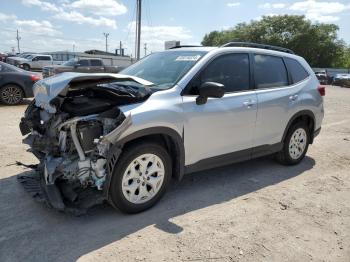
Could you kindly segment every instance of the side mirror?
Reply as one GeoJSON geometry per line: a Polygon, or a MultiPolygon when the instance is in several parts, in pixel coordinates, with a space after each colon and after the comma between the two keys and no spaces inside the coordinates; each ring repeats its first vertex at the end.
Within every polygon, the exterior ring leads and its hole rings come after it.
{"type": "Polygon", "coordinates": [[[74,68],[76,68],[82,65],[78,63],[77,62],[74,66],[74,68]]]}
{"type": "Polygon", "coordinates": [[[214,82],[204,82],[200,87],[199,91],[199,95],[196,100],[196,104],[198,105],[202,105],[206,103],[208,98],[221,98],[223,97],[225,92],[225,88],[223,84],[218,83],[214,82]]]}
{"type": "Polygon", "coordinates": [[[38,61],[38,59],[39,58],[35,57],[31,60],[34,61],[38,61]]]}

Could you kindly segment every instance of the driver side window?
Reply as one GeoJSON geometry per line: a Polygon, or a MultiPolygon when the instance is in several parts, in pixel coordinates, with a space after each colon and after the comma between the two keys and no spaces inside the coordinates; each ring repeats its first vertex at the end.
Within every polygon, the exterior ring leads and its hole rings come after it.
{"type": "Polygon", "coordinates": [[[250,77],[249,58],[249,54],[243,54],[235,53],[233,54],[226,54],[214,59],[200,74],[191,84],[192,87],[190,93],[192,95],[197,95],[199,87],[206,82],[214,82],[224,84],[226,93],[248,90],[250,86],[250,77]]]}

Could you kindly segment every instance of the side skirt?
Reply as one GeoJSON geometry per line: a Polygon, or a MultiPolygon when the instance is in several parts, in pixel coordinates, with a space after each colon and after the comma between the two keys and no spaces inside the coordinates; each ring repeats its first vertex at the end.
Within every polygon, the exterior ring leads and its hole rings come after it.
{"type": "Polygon", "coordinates": [[[274,153],[279,152],[283,147],[283,143],[277,143],[272,145],[265,145],[256,147],[235,152],[226,154],[205,159],[199,161],[191,165],[185,166],[185,173],[187,174],[215,168],[232,164],[264,156],[270,155],[274,153]]]}

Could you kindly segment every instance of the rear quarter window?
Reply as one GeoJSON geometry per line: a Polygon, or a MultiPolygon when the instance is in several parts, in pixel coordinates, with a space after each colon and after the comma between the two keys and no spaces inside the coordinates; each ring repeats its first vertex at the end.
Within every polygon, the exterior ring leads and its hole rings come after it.
{"type": "Polygon", "coordinates": [[[306,70],[297,60],[290,58],[285,58],[285,60],[287,67],[292,79],[293,84],[296,83],[300,82],[309,77],[309,73],[306,70]]]}

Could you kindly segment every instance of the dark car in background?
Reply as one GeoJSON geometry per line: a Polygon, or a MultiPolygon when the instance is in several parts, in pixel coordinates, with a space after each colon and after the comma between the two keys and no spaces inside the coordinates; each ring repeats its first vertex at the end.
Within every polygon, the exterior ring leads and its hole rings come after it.
{"type": "Polygon", "coordinates": [[[60,65],[47,66],[43,68],[42,72],[43,74],[43,78],[49,77],[60,73],[67,72],[93,73],[117,73],[123,69],[122,67],[112,66],[105,66],[102,59],[95,58],[93,59],[81,58],[79,59],[72,59],[60,65]]]}
{"type": "Polygon", "coordinates": [[[1,62],[0,63],[0,102],[10,105],[14,105],[19,103],[25,98],[33,97],[33,92],[32,88],[34,83],[40,79],[40,75],[32,72],[28,72],[14,66],[1,62]]]}
{"type": "Polygon", "coordinates": [[[347,87],[345,88],[350,88],[350,74],[336,74],[333,79],[333,80],[332,84],[336,86],[347,87]]]}

